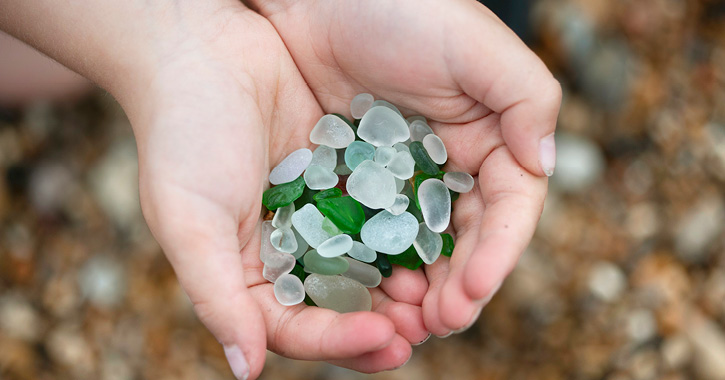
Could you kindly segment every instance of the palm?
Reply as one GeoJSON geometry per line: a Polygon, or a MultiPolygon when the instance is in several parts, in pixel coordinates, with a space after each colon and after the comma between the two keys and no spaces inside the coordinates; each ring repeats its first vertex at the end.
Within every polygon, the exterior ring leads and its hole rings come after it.
{"type": "Polygon", "coordinates": [[[445,12],[450,8],[477,13],[484,22],[499,22],[483,8],[461,3],[451,4],[414,1],[390,2],[359,1],[352,5],[348,2],[296,3],[288,8],[265,4],[260,11],[272,21],[288,47],[302,74],[325,111],[347,113],[349,101],[357,93],[368,92],[401,106],[403,110],[420,110],[450,149],[446,171],[465,171],[477,177],[480,186],[462,196],[455,206],[452,225],[457,237],[456,251],[450,263],[444,259],[416,274],[388,285],[387,292],[408,302],[422,304],[427,328],[439,336],[468,324],[480,309],[481,302],[475,302],[491,292],[511,269],[528,242],[538,219],[546,191],[546,180],[533,176],[514,159],[501,134],[500,114],[490,111],[501,107],[496,98],[480,90],[496,85],[496,77],[466,78],[461,76],[470,62],[460,60],[460,44],[450,40],[462,36],[456,32],[458,19],[445,12]],[[422,284],[430,286],[424,300],[404,296],[403,290],[422,284]],[[475,99],[487,99],[486,104],[475,99]],[[472,81],[482,82],[473,87],[472,81]]]}

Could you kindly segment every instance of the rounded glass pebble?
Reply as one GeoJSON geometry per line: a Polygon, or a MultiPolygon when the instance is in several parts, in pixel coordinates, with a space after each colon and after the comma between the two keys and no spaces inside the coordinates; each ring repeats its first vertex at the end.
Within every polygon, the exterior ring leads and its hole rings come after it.
{"type": "Polygon", "coordinates": [[[263,268],[263,277],[269,281],[274,283],[281,275],[291,272],[295,265],[296,260],[290,253],[276,252],[269,256],[269,257],[263,268]]]}
{"type": "Polygon", "coordinates": [[[440,138],[434,134],[429,134],[424,137],[422,142],[426,150],[431,158],[436,164],[442,165],[448,160],[447,151],[444,144],[440,138]]]}
{"type": "Polygon", "coordinates": [[[308,273],[315,273],[327,275],[334,275],[343,273],[348,269],[349,263],[341,257],[324,258],[317,251],[313,249],[306,253],[303,258],[303,261],[305,269],[308,273]]]}
{"type": "Polygon", "coordinates": [[[377,287],[381,282],[382,276],[379,270],[375,267],[361,262],[348,257],[343,258],[349,262],[349,268],[341,275],[350,278],[359,282],[366,287],[371,288],[377,287]]]}
{"type": "Polygon", "coordinates": [[[282,274],[274,284],[274,291],[275,297],[279,303],[285,306],[292,306],[301,303],[305,297],[304,285],[298,277],[291,274],[282,274]]]}
{"type": "Polygon", "coordinates": [[[451,190],[460,193],[466,193],[472,190],[474,183],[474,178],[470,174],[463,172],[448,172],[443,175],[443,180],[447,187],[451,190]]]}
{"type": "Polygon", "coordinates": [[[303,148],[291,153],[286,157],[270,172],[269,181],[272,185],[276,185],[291,182],[300,176],[309,165],[312,159],[312,153],[309,149],[303,148]]]}
{"type": "Polygon", "coordinates": [[[362,242],[371,249],[375,251],[391,255],[399,254],[405,251],[414,241],[418,233],[418,222],[412,214],[405,212],[396,216],[387,211],[381,211],[366,222],[363,226],[360,235],[362,242]]]}
{"type": "Polygon", "coordinates": [[[399,115],[402,117],[402,114],[398,107],[391,103],[387,101],[383,100],[375,100],[372,104],[370,108],[378,106],[382,106],[390,109],[394,111],[399,115]]]}
{"type": "Polygon", "coordinates": [[[392,173],[380,165],[370,160],[366,160],[361,163],[353,172],[347,180],[346,187],[348,194],[356,200],[369,208],[376,209],[383,209],[391,206],[395,202],[396,189],[395,178],[392,173]]]}
{"type": "Polygon", "coordinates": [[[375,156],[375,147],[371,144],[365,142],[359,141],[353,141],[345,150],[344,160],[349,169],[354,171],[361,162],[368,160],[373,160],[375,156]]]}
{"type": "Polygon", "coordinates": [[[399,215],[403,213],[408,208],[410,200],[406,195],[398,194],[396,197],[394,204],[390,207],[385,209],[393,215],[399,215]]]}
{"type": "Polygon", "coordinates": [[[336,311],[342,313],[361,311],[370,311],[372,307],[372,299],[370,293],[365,286],[352,279],[340,276],[331,276],[316,274],[311,274],[305,279],[304,286],[306,292],[310,297],[318,306],[336,311]]]}
{"type": "Polygon", "coordinates": [[[323,242],[333,236],[327,232],[321,227],[324,220],[324,216],[319,211],[313,204],[307,204],[292,214],[292,224],[296,230],[311,247],[316,248],[323,242]]]}
{"type": "Polygon", "coordinates": [[[289,205],[278,208],[275,212],[274,216],[272,220],[272,225],[276,228],[291,228],[291,216],[295,211],[295,207],[294,203],[290,203],[289,205]]]}
{"type": "Polygon", "coordinates": [[[318,165],[313,164],[308,167],[304,174],[304,179],[307,186],[308,187],[313,190],[322,190],[331,188],[336,186],[339,180],[338,176],[331,169],[318,165]]]}
{"type": "Polygon", "coordinates": [[[320,256],[328,258],[335,257],[339,256],[348,252],[352,248],[353,244],[352,238],[348,235],[344,234],[339,234],[341,235],[334,236],[321,244],[317,249],[320,256]]]}
{"type": "Polygon", "coordinates": [[[329,169],[334,170],[337,165],[337,153],[335,149],[325,145],[319,145],[313,152],[312,159],[310,165],[318,165],[329,169]]]}
{"type": "Polygon", "coordinates": [[[423,116],[419,115],[413,115],[415,116],[410,116],[406,118],[406,122],[407,120],[408,124],[413,124],[411,123],[417,120],[427,123],[427,119],[423,116]]]}
{"type": "Polygon", "coordinates": [[[387,169],[397,178],[401,179],[406,180],[412,177],[414,173],[415,165],[415,161],[412,156],[409,152],[402,151],[396,153],[388,164],[387,169]]]}
{"type": "Polygon", "coordinates": [[[416,121],[411,122],[409,129],[410,129],[410,137],[411,141],[422,141],[424,137],[430,134],[434,133],[428,124],[424,121],[418,120],[414,120],[416,121]]]}
{"type": "Polygon", "coordinates": [[[362,93],[355,96],[352,100],[350,104],[351,114],[354,119],[358,119],[362,118],[365,113],[370,109],[374,101],[375,101],[373,95],[366,93],[362,93]]]}
{"type": "Polygon", "coordinates": [[[353,246],[347,253],[347,255],[357,260],[365,262],[370,263],[374,262],[377,257],[377,253],[373,250],[362,243],[357,241],[353,241],[353,246]]]}
{"type": "Polygon", "coordinates": [[[310,141],[315,144],[328,146],[332,148],[339,149],[347,147],[349,144],[355,140],[355,134],[351,127],[346,122],[336,115],[327,114],[321,118],[310,133],[310,141]]]}
{"type": "Polygon", "coordinates": [[[431,231],[441,233],[449,226],[451,211],[451,202],[450,193],[446,185],[441,181],[433,177],[422,182],[418,190],[418,198],[422,215],[426,224],[431,231]]]}
{"type": "Polygon", "coordinates": [[[436,233],[430,230],[425,223],[420,223],[418,234],[413,244],[414,248],[424,263],[429,265],[435,262],[440,255],[443,247],[443,240],[439,233],[436,233]]]}
{"type": "Polygon", "coordinates": [[[296,238],[293,231],[289,228],[279,228],[271,233],[270,238],[273,247],[281,252],[290,253],[295,252],[298,247],[296,238]]]}
{"type": "Polygon", "coordinates": [[[384,146],[392,147],[396,143],[406,141],[410,136],[410,131],[406,121],[398,114],[389,108],[384,106],[374,106],[364,115],[360,122],[358,129],[358,136],[363,140],[377,147],[384,146]]]}
{"type": "Polygon", "coordinates": [[[396,177],[395,179],[396,187],[396,193],[399,194],[404,188],[407,181],[400,179],[396,177]]]}
{"type": "Polygon", "coordinates": [[[403,142],[399,143],[397,143],[393,145],[393,149],[394,148],[399,152],[405,151],[409,153],[410,153],[410,150],[407,144],[403,142]]]}
{"type": "Polygon", "coordinates": [[[375,154],[374,161],[383,166],[387,166],[397,152],[393,147],[380,147],[376,149],[375,154]]]}

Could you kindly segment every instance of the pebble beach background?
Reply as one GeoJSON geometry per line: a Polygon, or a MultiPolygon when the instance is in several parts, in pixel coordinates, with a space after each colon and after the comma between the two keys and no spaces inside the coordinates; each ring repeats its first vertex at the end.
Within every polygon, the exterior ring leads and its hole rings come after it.
{"type": "MultiPolygon", "coordinates": [[[[293,361],[269,353],[262,379],[610,379],[725,380],[725,3],[713,0],[540,0],[531,2],[531,45],[563,84],[564,97],[557,135],[558,160],[545,210],[534,240],[503,287],[469,331],[443,339],[434,338],[415,349],[411,361],[400,370],[367,376],[320,363],[293,361]]],[[[221,348],[196,318],[171,269],[145,225],[139,208],[135,145],[127,119],[113,99],[100,91],[72,105],[35,104],[20,110],[0,109],[0,380],[71,379],[232,379],[221,348]]]]}

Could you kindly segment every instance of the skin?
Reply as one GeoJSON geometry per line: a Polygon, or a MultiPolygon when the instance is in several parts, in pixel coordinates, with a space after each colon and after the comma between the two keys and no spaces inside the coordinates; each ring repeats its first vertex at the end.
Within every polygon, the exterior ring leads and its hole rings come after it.
{"type": "Polygon", "coordinates": [[[0,0],[5,16],[0,15],[0,27],[103,86],[121,103],[131,120],[138,145],[142,209],[149,226],[173,266],[200,319],[225,347],[237,345],[249,364],[249,379],[258,377],[264,365],[265,348],[295,359],[324,360],[365,373],[401,367],[411,355],[411,345],[423,341],[430,332],[440,336],[470,326],[529,242],[541,212],[547,184],[537,157],[539,139],[553,132],[561,91],[541,62],[504,25],[483,7],[469,1],[331,2],[270,2],[249,4],[253,10],[233,1],[188,3],[98,0],[60,5],[46,0],[19,2],[0,0]],[[448,171],[465,171],[477,177],[475,188],[457,200],[451,226],[457,238],[453,259],[443,258],[421,271],[398,270],[372,292],[374,311],[345,314],[301,305],[286,308],[275,301],[271,284],[262,278],[259,258],[261,198],[269,171],[290,152],[309,145],[309,131],[325,112],[348,113],[349,100],[362,91],[411,109],[421,110],[449,148],[448,171]]]}

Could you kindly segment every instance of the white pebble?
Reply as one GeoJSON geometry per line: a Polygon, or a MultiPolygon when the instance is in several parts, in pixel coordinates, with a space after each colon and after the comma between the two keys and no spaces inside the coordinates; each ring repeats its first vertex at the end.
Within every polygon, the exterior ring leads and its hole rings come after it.
{"type": "Polygon", "coordinates": [[[339,180],[338,176],[331,169],[318,165],[310,165],[304,173],[304,179],[307,186],[308,187],[313,190],[322,190],[331,188],[336,186],[339,180]]]}
{"type": "Polygon", "coordinates": [[[443,177],[443,181],[450,190],[460,193],[466,193],[472,190],[474,183],[474,178],[470,174],[463,172],[446,172],[443,177]]]}
{"type": "Polygon", "coordinates": [[[373,95],[366,93],[362,93],[355,96],[352,100],[350,104],[351,114],[354,119],[358,119],[362,118],[365,113],[370,109],[374,101],[375,101],[373,95]]]}
{"type": "Polygon", "coordinates": [[[291,216],[295,211],[295,207],[294,203],[290,203],[290,204],[286,206],[280,207],[276,210],[274,216],[272,220],[272,225],[276,228],[291,228],[291,216]]]}
{"type": "Polygon", "coordinates": [[[413,245],[414,248],[424,263],[429,265],[436,261],[440,255],[443,246],[443,242],[442,238],[439,234],[432,231],[427,227],[425,223],[419,223],[419,230],[413,245]]]}
{"type": "Polygon", "coordinates": [[[353,246],[347,253],[347,255],[357,260],[369,263],[375,262],[377,256],[376,252],[362,243],[357,241],[353,241],[353,246]]]}
{"type": "Polygon", "coordinates": [[[436,164],[442,165],[448,160],[447,151],[444,144],[440,138],[434,134],[428,134],[423,138],[422,142],[426,150],[431,158],[436,164]]]}
{"type": "Polygon", "coordinates": [[[411,141],[422,141],[424,137],[430,134],[434,133],[428,124],[424,121],[418,120],[412,121],[409,127],[410,133],[410,137],[411,141]]]}
{"type": "Polygon", "coordinates": [[[347,147],[351,142],[355,140],[355,134],[351,127],[343,120],[338,116],[327,114],[321,118],[310,133],[310,141],[315,144],[328,146],[332,148],[339,149],[347,147]]]}
{"type": "Polygon", "coordinates": [[[412,214],[405,212],[397,216],[393,215],[387,211],[381,211],[366,222],[363,226],[360,235],[362,242],[372,250],[392,255],[400,254],[406,250],[414,241],[418,233],[418,223],[416,219],[412,214]]]}
{"type": "Polygon", "coordinates": [[[271,233],[270,238],[273,247],[280,252],[291,253],[296,251],[298,247],[296,238],[293,231],[289,228],[279,228],[271,233]]]}
{"type": "Polygon", "coordinates": [[[334,170],[337,165],[337,153],[335,149],[325,145],[319,145],[313,152],[312,159],[310,165],[318,165],[329,169],[334,170]]]}
{"type": "Polygon", "coordinates": [[[400,194],[396,195],[394,204],[390,207],[385,209],[393,215],[399,215],[406,211],[409,205],[410,199],[405,195],[400,194]]]}
{"type": "Polygon", "coordinates": [[[276,298],[279,303],[285,306],[291,306],[303,302],[305,295],[304,286],[301,280],[297,276],[290,274],[282,274],[274,284],[274,293],[276,298]]]}
{"type": "Polygon", "coordinates": [[[370,160],[366,160],[356,167],[352,174],[349,177],[346,184],[346,188],[349,194],[356,200],[366,206],[373,209],[383,209],[391,206],[395,202],[396,188],[395,177],[386,169],[382,166],[370,160]]]}
{"type": "Polygon", "coordinates": [[[404,119],[389,108],[382,106],[374,106],[363,117],[360,122],[358,129],[358,136],[363,140],[377,147],[384,146],[392,146],[396,143],[406,141],[410,136],[410,132],[404,119]]]}
{"type": "Polygon", "coordinates": [[[353,247],[353,242],[352,238],[348,235],[344,234],[340,234],[332,237],[321,244],[320,245],[317,250],[318,254],[323,257],[328,258],[336,257],[346,253],[353,247]]]}
{"type": "Polygon", "coordinates": [[[269,181],[272,185],[276,185],[290,182],[298,178],[305,170],[309,165],[312,159],[312,153],[309,149],[303,148],[291,153],[270,172],[269,181]]]}
{"type": "Polygon", "coordinates": [[[418,198],[425,223],[431,231],[441,233],[449,226],[451,211],[451,200],[449,191],[446,185],[441,181],[433,177],[422,182],[418,190],[418,198]]]}

